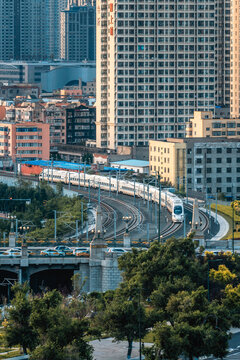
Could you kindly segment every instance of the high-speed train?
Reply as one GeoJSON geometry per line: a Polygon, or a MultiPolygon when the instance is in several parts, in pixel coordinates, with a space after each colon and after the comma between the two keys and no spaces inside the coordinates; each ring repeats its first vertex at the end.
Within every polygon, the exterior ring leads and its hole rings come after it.
{"type": "MultiPolygon", "coordinates": [[[[110,177],[98,175],[94,175],[85,173],[75,172],[45,168],[39,176],[39,180],[45,180],[67,184],[71,183],[72,185],[76,185],[88,187],[98,188],[109,191],[134,196],[134,191],[136,197],[144,198],[147,200],[159,203],[159,188],[154,186],[136,182],[110,177]]],[[[173,222],[183,222],[184,218],[184,209],[182,200],[174,194],[168,191],[163,190],[161,193],[161,205],[166,206],[169,212],[171,213],[173,222]]]]}

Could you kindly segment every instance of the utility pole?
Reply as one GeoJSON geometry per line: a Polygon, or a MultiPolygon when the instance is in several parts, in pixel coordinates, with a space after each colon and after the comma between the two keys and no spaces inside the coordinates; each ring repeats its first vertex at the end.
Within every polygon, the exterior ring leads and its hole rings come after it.
{"type": "Polygon", "coordinates": [[[70,173],[69,171],[68,175],[68,179],[69,185],[68,183],[69,187],[69,191],[71,187],[70,173]]]}

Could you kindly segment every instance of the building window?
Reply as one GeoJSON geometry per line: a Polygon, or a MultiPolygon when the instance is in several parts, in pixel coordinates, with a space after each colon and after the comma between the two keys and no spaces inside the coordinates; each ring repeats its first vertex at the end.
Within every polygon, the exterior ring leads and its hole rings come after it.
{"type": "Polygon", "coordinates": [[[218,164],[221,163],[222,163],[222,159],[221,158],[217,158],[216,161],[218,164]]]}
{"type": "Polygon", "coordinates": [[[217,177],[216,179],[217,183],[221,183],[222,182],[222,178],[221,177],[217,177]]]}

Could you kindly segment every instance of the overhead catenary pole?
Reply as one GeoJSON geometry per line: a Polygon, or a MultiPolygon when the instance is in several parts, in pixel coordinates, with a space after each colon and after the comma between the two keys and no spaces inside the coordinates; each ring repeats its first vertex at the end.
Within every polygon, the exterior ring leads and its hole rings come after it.
{"type": "Polygon", "coordinates": [[[80,167],[79,165],[78,174],[78,189],[80,189],[80,167]]]}
{"type": "Polygon", "coordinates": [[[83,201],[81,201],[81,231],[83,234],[83,201]]]}
{"type": "Polygon", "coordinates": [[[51,159],[51,184],[53,184],[53,159],[51,159]]]}
{"type": "Polygon", "coordinates": [[[18,219],[17,218],[15,219],[16,223],[16,240],[18,240],[18,219]]]}
{"type": "Polygon", "coordinates": [[[116,175],[117,177],[117,195],[118,197],[119,187],[119,176],[118,171],[116,175]]]}
{"type": "Polygon", "coordinates": [[[89,236],[88,232],[89,228],[88,230],[88,219],[86,222],[86,239],[88,242],[88,234],[89,236]]]}
{"type": "Polygon", "coordinates": [[[54,240],[56,243],[57,237],[57,211],[55,210],[53,210],[54,214],[54,240]]]}
{"type": "Polygon", "coordinates": [[[216,194],[216,203],[215,216],[215,223],[217,223],[217,199],[218,201],[217,196],[217,191],[216,194]]]}
{"type": "Polygon", "coordinates": [[[86,162],[84,162],[84,190],[86,188],[85,184],[86,178],[86,162]]]}
{"type": "Polygon", "coordinates": [[[135,205],[136,195],[136,180],[134,177],[134,203],[135,205]]]}
{"type": "Polygon", "coordinates": [[[78,241],[79,229],[78,231],[78,226],[79,220],[76,220],[76,238],[78,241]]]}
{"type": "Polygon", "coordinates": [[[234,239],[235,225],[235,218],[234,205],[232,208],[232,252],[234,255],[234,245],[235,237],[234,239]]]}
{"type": "Polygon", "coordinates": [[[111,197],[111,175],[110,173],[109,182],[109,197],[111,197]]]}
{"type": "Polygon", "coordinates": [[[147,189],[147,209],[149,212],[149,184],[148,182],[147,189]]]}
{"type": "Polygon", "coordinates": [[[116,222],[117,218],[116,215],[116,211],[114,211],[114,244],[116,241],[116,222]]]}
{"type": "Polygon", "coordinates": [[[98,205],[100,205],[101,199],[100,189],[100,185],[99,183],[98,194],[98,205]]]}
{"type": "Polygon", "coordinates": [[[184,213],[183,223],[184,221],[183,226],[183,236],[185,240],[186,237],[186,216],[184,213]]]}
{"type": "Polygon", "coordinates": [[[70,171],[68,174],[68,185],[70,191],[71,185],[70,173],[70,171]]]}

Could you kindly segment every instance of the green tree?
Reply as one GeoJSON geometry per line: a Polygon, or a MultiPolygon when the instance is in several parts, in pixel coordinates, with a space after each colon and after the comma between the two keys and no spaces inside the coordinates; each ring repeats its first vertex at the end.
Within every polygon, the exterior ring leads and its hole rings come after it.
{"type": "Polygon", "coordinates": [[[196,357],[211,355],[221,358],[227,354],[228,340],[228,332],[230,324],[226,312],[226,308],[214,302],[209,304],[206,297],[206,291],[202,286],[196,290],[191,292],[182,291],[170,297],[166,309],[166,317],[168,321],[165,320],[154,325],[154,330],[156,355],[155,359],[159,359],[161,354],[164,359],[175,360],[182,354],[186,356],[190,360],[196,357]]]}
{"type": "Polygon", "coordinates": [[[37,297],[33,299],[32,310],[30,322],[38,335],[38,346],[31,352],[31,359],[36,360],[43,360],[47,359],[56,360],[63,360],[77,356],[81,360],[92,360],[92,347],[85,341],[85,337],[89,332],[89,320],[85,317],[74,317],[72,312],[64,306],[63,299],[59,292],[55,290],[45,293],[41,298],[37,297]]]}
{"type": "Polygon", "coordinates": [[[29,288],[26,283],[22,286],[17,284],[12,287],[12,291],[14,292],[14,297],[11,303],[12,307],[9,309],[8,318],[5,329],[4,335],[4,339],[6,343],[9,347],[20,345],[22,347],[24,354],[27,354],[28,349],[32,351],[37,342],[37,334],[34,328],[30,323],[30,318],[32,309],[31,298],[29,294],[29,288]]]}
{"type": "Polygon", "coordinates": [[[103,312],[98,315],[98,321],[102,330],[106,332],[111,336],[117,341],[126,340],[128,341],[128,353],[127,355],[130,359],[132,350],[132,345],[133,341],[138,339],[140,334],[142,338],[146,333],[147,323],[148,325],[145,309],[141,302],[139,290],[137,288],[130,298],[128,289],[122,287],[116,290],[114,294],[108,293],[105,299],[105,308],[103,312]]]}

